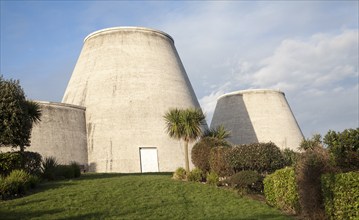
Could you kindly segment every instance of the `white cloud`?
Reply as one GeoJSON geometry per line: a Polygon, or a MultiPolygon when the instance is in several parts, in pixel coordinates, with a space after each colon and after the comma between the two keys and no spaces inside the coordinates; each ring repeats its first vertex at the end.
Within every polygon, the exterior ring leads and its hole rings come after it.
{"type": "Polygon", "coordinates": [[[242,89],[257,88],[267,88],[280,89],[286,93],[288,101],[292,104],[292,108],[296,114],[299,122],[306,135],[311,135],[314,126],[317,132],[325,133],[328,129],[344,129],[343,123],[354,127],[358,125],[357,113],[358,109],[358,34],[357,30],[346,30],[336,35],[320,34],[316,34],[306,39],[286,39],[282,41],[270,56],[260,59],[250,61],[241,59],[232,60],[231,75],[233,78],[222,86],[218,86],[214,91],[204,96],[200,99],[200,103],[211,119],[215,107],[215,103],[218,96],[230,91],[242,89]],[[346,109],[347,115],[343,116],[343,109],[346,109]],[[340,107],[331,103],[340,103],[340,107]],[[347,120],[346,124],[341,120],[347,120]]]}
{"type": "MultiPolygon", "coordinates": [[[[199,101],[202,108],[206,116],[206,119],[209,126],[213,115],[216,105],[218,97],[230,91],[227,89],[230,88],[230,82],[227,83],[211,92],[210,94],[202,97],[199,101]]],[[[215,85],[212,88],[218,87],[215,85]]]]}
{"type": "MultiPolygon", "coordinates": [[[[312,36],[309,40],[296,40],[288,39],[283,41],[274,52],[273,55],[261,60],[257,61],[260,65],[256,71],[239,71],[237,75],[238,80],[247,84],[251,87],[266,88],[278,88],[287,91],[294,91],[312,88],[319,90],[325,90],[329,89],[337,83],[349,78],[356,79],[358,72],[358,32],[355,30],[348,30],[336,36],[320,35],[322,34],[312,36]]],[[[252,65],[244,62],[247,67],[252,65]]],[[[241,62],[240,66],[244,66],[241,62]]]]}

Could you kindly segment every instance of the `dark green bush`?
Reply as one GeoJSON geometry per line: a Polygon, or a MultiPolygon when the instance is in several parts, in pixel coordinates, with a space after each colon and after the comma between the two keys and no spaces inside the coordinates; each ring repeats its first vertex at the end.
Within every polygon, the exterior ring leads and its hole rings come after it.
{"type": "Polygon", "coordinates": [[[340,220],[349,219],[359,219],[359,172],[348,172],[350,173],[332,174],[326,174],[322,176],[322,186],[324,198],[325,210],[326,214],[329,219],[336,219],[340,220]]]}
{"type": "Polygon", "coordinates": [[[15,196],[19,196],[25,194],[28,189],[36,185],[34,177],[33,177],[26,172],[22,170],[13,170],[6,178],[2,178],[0,181],[0,192],[2,199],[4,199],[15,196]]]}
{"type": "Polygon", "coordinates": [[[24,152],[12,152],[0,153],[0,175],[5,176],[9,175],[10,172],[14,170],[20,169],[24,170],[28,173],[34,175],[38,175],[40,174],[41,162],[41,156],[39,153],[26,151],[24,152]]]}
{"type": "Polygon", "coordinates": [[[58,165],[56,168],[55,174],[55,178],[58,179],[71,179],[75,177],[75,171],[73,166],[69,165],[58,165]]]}
{"type": "Polygon", "coordinates": [[[228,143],[223,140],[220,140],[216,138],[212,137],[205,137],[200,140],[200,141],[196,143],[192,149],[191,154],[192,161],[195,166],[199,168],[204,172],[209,172],[210,168],[210,161],[209,163],[211,149],[215,147],[228,145],[228,143]]]}
{"type": "Polygon", "coordinates": [[[23,152],[18,152],[21,154],[22,158],[22,169],[24,170],[31,175],[40,175],[41,173],[41,167],[42,157],[39,153],[35,152],[25,151],[23,152]]]}
{"type": "Polygon", "coordinates": [[[5,177],[10,174],[12,170],[20,169],[21,167],[22,162],[21,161],[22,157],[20,153],[18,152],[6,152],[4,153],[0,153],[0,176],[5,177]]]}
{"type": "Polygon", "coordinates": [[[301,154],[290,149],[287,148],[282,151],[283,161],[284,166],[295,166],[296,163],[300,155],[301,154]]]}
{"type": "Polygon", "coordinates": [[[337,132],[329,130],[329,131],[324,138],[324,142],[327,146],[332,158],[334,161],[336,166],[345,172],[359,170],[359,128],[355,129],[346,129],[342,132],[337,132]]]}
{"type": "Polygon", "coordinates": [[[203,181],[204,177],[203,171],[198,168],[194,168],[188,175],[187,173],[187,179],[188,181],[199,182],[203,181]]]}
{"type": "Polygon", "coordinates": [[[70,165],[74,171],[74,178],[77,178],[81,176],[81,170],[80,165],[76,162],[71,162],[70,165]]]}
{"type": "Polygon", "coordinates": [[[34,175],[30,175],[29,180],[29,185],[31,189],[35,188],[40,182],[40,181],[39,177],[34,175]]]}
{"type": "Polygon", "coordinates": [[[240,190],[247,193],[250,192],[261,192],[263,184],[262,183],[262,179],[258,172],[249,170],[244,170],[246,171],[241,171],[235,174],[229,178],[228,182],[230,186],[240,190]]]}
{"type": "Polygon", "coordinates": [[[228,158],[227,154],[230,152],[231,148],[227,147],[215,147],[217,148],[212,148],[210,154],[210,170],[216,173],[221,177],[225,177],[230,176],[233,174],[233,171],[229,163],[227,158],[228,158]]]}
{"type": "Polygon", "coordinates": [[[295,168],[296,174],[296,179],[298,187],[299,201],[301,209],[301,214],[303,218],[310,219],[319,219],[325,217],[323,197],[321,186],[321,175],[329,172],[333,172],[333,167],[331,166],[330,157],[328,151],[320,146],[312,148],[308,148],[304,153],[302,153],[297,163],[295,168]]]}
{"type": "Polygon", "coordinates": [[[186,178],[186,170],[184,168],[180,167],[179,168],[178,167],[174,173],[172,178],[176,180],[185,180],[186,178]]]}
{"type": "Polygon", "coordinates": [[[264,193],[268,204],[272,206],[276,207],[288,213],[295,214],[299,213],[300,209],[299,201],[294,169],[293,167],[287,167],[276,171],[272,174],[266,176],[263,182],[264,184],[264,193]]]}
{"type": "Polygon", "coordinates": [[[211,173],[207,173],[206,180],[207,184],[212,185],[218,185],[219,183],[219,176],[214,172],[209,172],[211,173]]]}
{"type": "Polygon", "coordinates": [[[260,173],[270,173],[276,170],[284,167],[284,159],[282,154],[279,148],[275,144],[270,142],[271,143],[257,143],[241,145],[232,148],[230,152],[227,155],[227,160],[234,171],[237,172],[245,170],[254,170],[260,173]]]}
{"type": "Polygon", "coordinates": [[[56,171],[58,164],[55,158],[53,157],[47,157],[42,161],[42,165],[41,169],[42,173],[41,174],[42,178],[50,181],[55,180],[56,176],[56,171]]]}

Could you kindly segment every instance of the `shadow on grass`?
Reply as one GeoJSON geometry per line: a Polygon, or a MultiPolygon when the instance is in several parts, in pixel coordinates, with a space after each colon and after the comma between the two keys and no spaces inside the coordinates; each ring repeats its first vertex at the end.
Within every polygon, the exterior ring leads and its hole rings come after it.
{"type": "Polygon", "coordinates": [[[9,220],[14,219],[28,219],[35,218],[46,219],[46,217],[48,218],[52,215],[59,213],[65,210],[60,209],[58,209],[39,211],[37,210],[36,212],[34,211],[29,210],[25,211],[19,210],[13,211],[9,211],[0,209],[0,219],[6,220],[9,219],[9,220]]]}
{"type": "Polygon", "coordinates": [[[117,177],[132,176],[153,176],[171,176],[172,174],[172,172],[155,172],[153,173],[88,173],[82,174],[80,178],[73,180],[91,180],[100,179],[117,177]]]}

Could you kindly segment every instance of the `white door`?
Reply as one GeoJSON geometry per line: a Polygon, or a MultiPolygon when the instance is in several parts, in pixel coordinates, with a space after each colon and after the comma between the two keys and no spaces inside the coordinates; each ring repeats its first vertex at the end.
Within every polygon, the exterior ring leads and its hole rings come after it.
{"type": "Polygon", "coordinates": [[[155,148],[140,148],[141,169],[141,172],[157,172],[159,171],[158,168],[157,149],[155,148]]]}

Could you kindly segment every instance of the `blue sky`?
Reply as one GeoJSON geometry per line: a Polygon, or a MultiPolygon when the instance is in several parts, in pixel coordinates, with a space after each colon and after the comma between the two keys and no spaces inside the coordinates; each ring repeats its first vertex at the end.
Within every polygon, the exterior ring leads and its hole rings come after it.
{"type": "Polygon", "coordinates": [[[325,134],[329,129],[340,131],[346,128],[354,128],[359,126],[358,69],[358,1],[221,1],[194,2],[190,1],[137,1],[133,2],[119,1],[0,1],[0,73],[6,78],[19,79],[29,99],[60,102],[82,47],[83,39],[91,32],[105,28],[119,26],[142,26],[163,30],[174,38],[175,44],[197,96],[210,122],[215,106],[217,97],[225,93],[243,89],[262,88],[280,89],[285,93],[288,101],[305,136],[308,137],[315,133],[325,134]]]}

